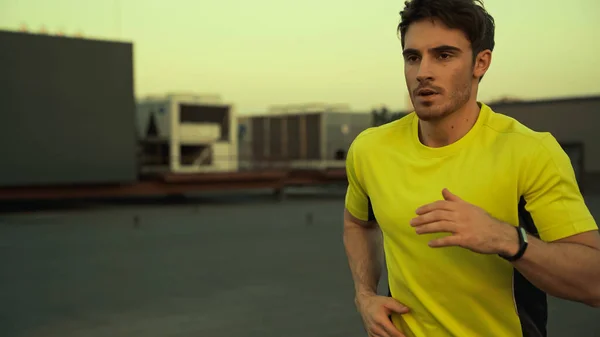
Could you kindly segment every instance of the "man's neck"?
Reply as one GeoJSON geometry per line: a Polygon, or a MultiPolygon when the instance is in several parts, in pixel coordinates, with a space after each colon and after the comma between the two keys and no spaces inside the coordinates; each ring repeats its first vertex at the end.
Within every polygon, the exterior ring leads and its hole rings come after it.
{"type": "Polygon", "coordinates": [[[477,121],[480,111],[480,107],[476,101],[468,103],[460,109],[447,116],[442,119],[434,121],[419,121],[419,137],[422,143],[429,147],[442,147],[456,142],[468,133],[477,121]]]}

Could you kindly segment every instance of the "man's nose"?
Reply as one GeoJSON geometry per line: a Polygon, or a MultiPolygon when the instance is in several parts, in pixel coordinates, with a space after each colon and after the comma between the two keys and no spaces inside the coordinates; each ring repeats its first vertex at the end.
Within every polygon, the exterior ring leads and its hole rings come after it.
{"type": "Polygon", "coordinates": [[[420,63],[419,66],[417,74],[417,80],[420,82],[429,81],[433,81],[434,77],[432,69],[432,65],[428,58],[423,58],[420,63]]]}

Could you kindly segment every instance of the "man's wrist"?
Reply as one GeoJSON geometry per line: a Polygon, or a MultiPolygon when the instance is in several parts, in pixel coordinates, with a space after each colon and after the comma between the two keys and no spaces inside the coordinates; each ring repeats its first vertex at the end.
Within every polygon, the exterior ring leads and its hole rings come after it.
{"type": "Polygon", "coordinates": [[[378,295],[377,294],[376,291],[374,291],[370,289],[359,289],[355,294],[355,302],[359,303],[360,302],[364,299],[367,298],[378,295]]]}
{"type": "Polygon", "coordinates": [[[503,256],[507,256],[511,257],[516,255],[519,251],[520,247],[520,242],[518,233],[515,227],[509,224],[502,223],[502,235],[499,241],[498,254],[503,256]]]}
{"type": "Polygon", "coordinates": [[[355,296],[357,299],[360,298],[373,296],[377,294],[376,291],[369,289],[361,289],[356,292],[355,296]]]}

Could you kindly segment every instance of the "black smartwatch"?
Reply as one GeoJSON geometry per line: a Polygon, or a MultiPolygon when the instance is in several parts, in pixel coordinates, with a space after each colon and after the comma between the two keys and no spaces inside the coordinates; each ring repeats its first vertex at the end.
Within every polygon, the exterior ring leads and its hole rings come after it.
{"type": "Polygon", "coordinates": [[[527,233],[524,228],[519,226],[520,227],[516,227],[517,233],[518,233],[519,243],[519,249],[517,253],[513,256],[507,256],[500,254],[500,257],[504,258],[505,260],[510,261],[512,262],[517,260],[522,257],[526,250],[528,245],[528,240],[527,233]]]}

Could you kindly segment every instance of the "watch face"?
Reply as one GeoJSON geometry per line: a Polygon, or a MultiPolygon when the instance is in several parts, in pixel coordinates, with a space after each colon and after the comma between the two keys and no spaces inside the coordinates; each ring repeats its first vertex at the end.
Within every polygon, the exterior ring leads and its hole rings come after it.
{"type": "Polygon", "coordinates": [[[523,239],[523,241],[524,243],[528,243],[528,238],[527,233],[524,228],[520,228],[520,232],[523,239]]]}

